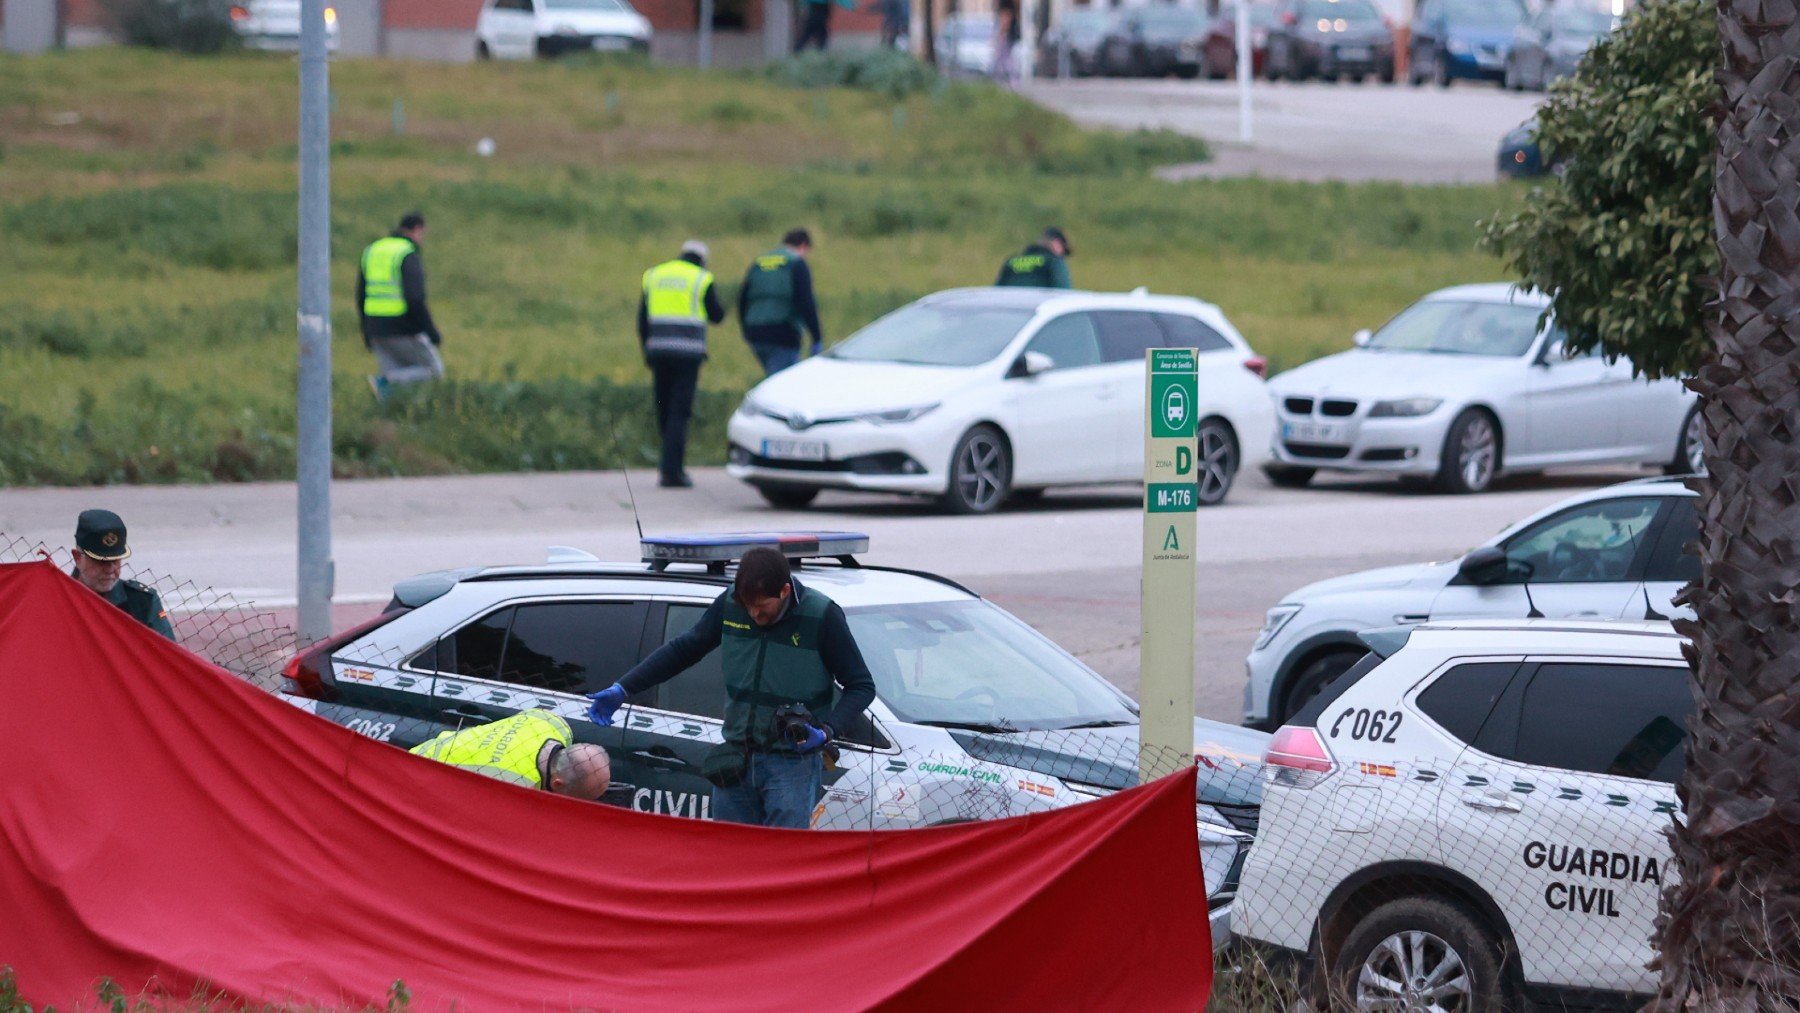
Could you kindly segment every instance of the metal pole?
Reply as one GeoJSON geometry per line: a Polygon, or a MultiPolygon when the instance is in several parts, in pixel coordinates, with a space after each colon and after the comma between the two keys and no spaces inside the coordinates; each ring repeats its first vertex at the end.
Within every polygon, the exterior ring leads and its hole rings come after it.
{"type": "Polygon", "coordinates": [[[714,0],[700,0],[698,35],[698,66],[702,69],[710,69],[712,62],[714,7],[714,0]]]}
{"type": "Polygon", "coordinates": [[[331,420],[329,132],[329,76],[325,21],[326,0],[301,0],[299,159],[298,357],[297,440],[298,525],[297,577],[299,637],[302,643],[317,642],[331,633],[331,602],[334,578],[330,536],[331,420]]]}
{"type": "Polygon", "coordinates": [[[1235,27],[1237,78],[1239,88],[1240,142],[1248,144],[1253,140],[1251,89],[1253,66],[1252,35],[1249,0],[1237,0],[1235,27]]]}

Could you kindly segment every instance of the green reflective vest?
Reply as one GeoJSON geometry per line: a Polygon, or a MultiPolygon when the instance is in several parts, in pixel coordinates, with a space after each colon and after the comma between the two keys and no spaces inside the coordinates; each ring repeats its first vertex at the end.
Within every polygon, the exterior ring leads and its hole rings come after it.
{"type": "Polygon", "coordinates": [[[796,255],[785,249],[779,249],[756,258],[746,275],[742,323],[747,327],[787,324],[797,329],[805,323],[797,313],[793,298],[793,264],[796,255]]]}
{"type": "Polygon", "coordinates": [[[447,731],[411,749],[412,753],[513,783],[535,788],[542,787],[542,775],[537,761],[546,741],[555,741],[566,747],[572,743],[572,732],[565,719],[548,711],[535,709],[525,711],[505,719],[455,732],[447,731]]]}
{"type": "Polygon", "coordinates": [[[996,282],[997,286],[1018,286],[1048,288],[1071,288],[1071,281],[1064,258],[1034,243],[1018,255],[1008,259],[1004,264],[996,282]]]}
{"type": "Polygon", "coordinates": [[[398,236],[389,236],[378,240],[368,246],[362,256],[361,267],[364,280],[363,316],[368,317],[399,317],[405,315],[408,308],[402,287],[401,266],[406,257],[416,252],[417,248],[411,239],[398,236]]]}
{"type": "Polygon", "coordinates": [[[792,745],[774,738],[771,722],[776,708],[796,702],[808,708],[817,719],[832,705],[833,681],[819,653],[819,634],[823,619],[832,602],[822,594],[807,588],[779,621],[768,627],[758,627],[732,594],[724,600],[720,650],[727,697],[724,733],[726,741],[777,751],[793,751],[792,745]]]}
{"type": "Polygon", "coordinates": [[[644,348],[647,355],[668,354],[691,357],[705,357],[706,318],[705,295],[715,279],[711,272],[686,260],[677,259],[660,264],[644,273],[643,284],[648,330],[644,348]]]}

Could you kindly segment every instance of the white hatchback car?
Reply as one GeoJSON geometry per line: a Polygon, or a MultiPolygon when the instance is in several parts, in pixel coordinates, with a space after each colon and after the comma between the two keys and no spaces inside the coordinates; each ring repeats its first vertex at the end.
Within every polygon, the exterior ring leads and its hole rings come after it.
{"type": "Polygon", "coordinates": [[[1142,481],[1145,420],[1145,354],[1150,348],[1198,348],[1198,499],[1202,506],[1223,501],[1246,454],[1259,459],[1271,432],[1272,412],[1262,376],[1265,363],[1216,307],[1192,298],[1023,288],[976,288],[939,292],[887,314],[828,351],[768,378],[751,390],[729,423],[728,470],[778,507],[801,508],[827,487],[935,496],[956,513],[986,513],[1007,500],[1055,486],[1142,481]]]}
{"type": "MultiPolygon", "coordinates": [[[[300,42],[301,22],[301,0],[239,0],[229,7],[228,13],[232,27],[248,48],[268,50],[298,50],[300,42]]],[[[327,48],[331,51],[337,50],[340,34],[337,11],[334,6],[327,6],[324,12],[327,48]]]]}
{"type": "Polygon", "coordinates": [[[477,19],[476,58],[523,60],[585,52],[648,52],[652,35],[652,24],[625,0],[486,0],[477,19]]]}
{"type": "Polygon", "coordinates": [[[1460,493],[1484,491],[1498,475],[1571,465],[1642,464],[1662,467],[1672,474],[1700,471],[1702,463],[1697,397],[1676,380],[1648,381],[1635,377],[1629,360],[1608,361],[1597,353],[1565,358],[1562,332],[1554,326],[1540,327],[1549,299],[1504,283],[1447,288],[1424,297],[1374,332],[1358,332],[1355,348],[1284,372],[1270,382],[1281,426],[1267,473],[1279,485],[1303,485],[1320,469],[1389,474],[1436,483],[1441,490],[1460,493]]]}
{"type": "Polygon", "coordinates": [[[1680,813],[1674,783],[1685,765],[1685,731],[1694,706],[1680,638],[1663,624],[1544,621],[1403,627],[1366,635],[1372,651],[1276,733],[1264,760],[1267,776],[1260,828],[1244,870],[1234,920],[1237,936],[1305,955],[1339,1008],[1495,1011],[1564,1004],[1638,1006],[1655,985],[1650,942],[1660,894],[1676,873],[1666,834],[1680,813]]]}

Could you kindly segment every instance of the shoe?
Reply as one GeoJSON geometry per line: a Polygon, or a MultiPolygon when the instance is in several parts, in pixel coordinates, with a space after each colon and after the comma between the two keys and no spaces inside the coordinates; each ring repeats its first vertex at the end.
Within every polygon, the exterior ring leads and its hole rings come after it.
{"type": "Polygon", "coordinates": [[[389,382],[385,377],[378,375],[370,375],[367,380],[377,402],[384,402],[389,388],[389,382]]]}
{"type": "Polygon", "coordinates": [[[663,475],[659,482],[660,487],[667,488],[690,488],[694,485],[691,478],[686,472],[673,476],[663,475]]]}

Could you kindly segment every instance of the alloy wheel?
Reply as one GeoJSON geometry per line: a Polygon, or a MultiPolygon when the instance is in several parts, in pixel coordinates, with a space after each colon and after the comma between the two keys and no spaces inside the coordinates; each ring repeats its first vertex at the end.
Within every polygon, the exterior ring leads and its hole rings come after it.
{"type": "Polygon", "coordinates": [[[1198,443],[1197,497],[1200,503],[1212,504],[1222,501],[1230,489],[1238,466],[1236,445],[1223,426],[1216,423],[1206,423],[1200,429],[1198,443]]]}
{"type": "Polygon", "coordinates": [[[1704,423],[1699,410],[1691,411],[1683,433],[1683,450],[1689,474],[1703,477],[1707,474],[1704,450],[1704,423]]]}
{"type": "Polygon", "coordinates": [[[984,431],[977,431],[966,438],[957,456],[954,475],[960,497],[972,512],[985,512],[994,508],[1006,491],[1008,480],[1004,449],[995,435],[984,431]]]}
{"type": "Polygon", "coordinates": [[[1457,463],[1464,485],[1471,490],[1484,490],[1492,480],[1495,469],[1497,442],[1493,426],[1485,416],[1478,415],[1469,420],[1462,432],[1457,454],[1457,463]]]}
{"type": "Polygon", "coordinates": [[[1389,935],[1372,949],[1359,970],[1355,986],[1356,1007],[1360,1010],[1441,1011],[1448,1013],[1470,1009],[1473,998],[1473,986],[1461,956],[1445,940],[1430,932],[1411,930],[1389,935]]]}

